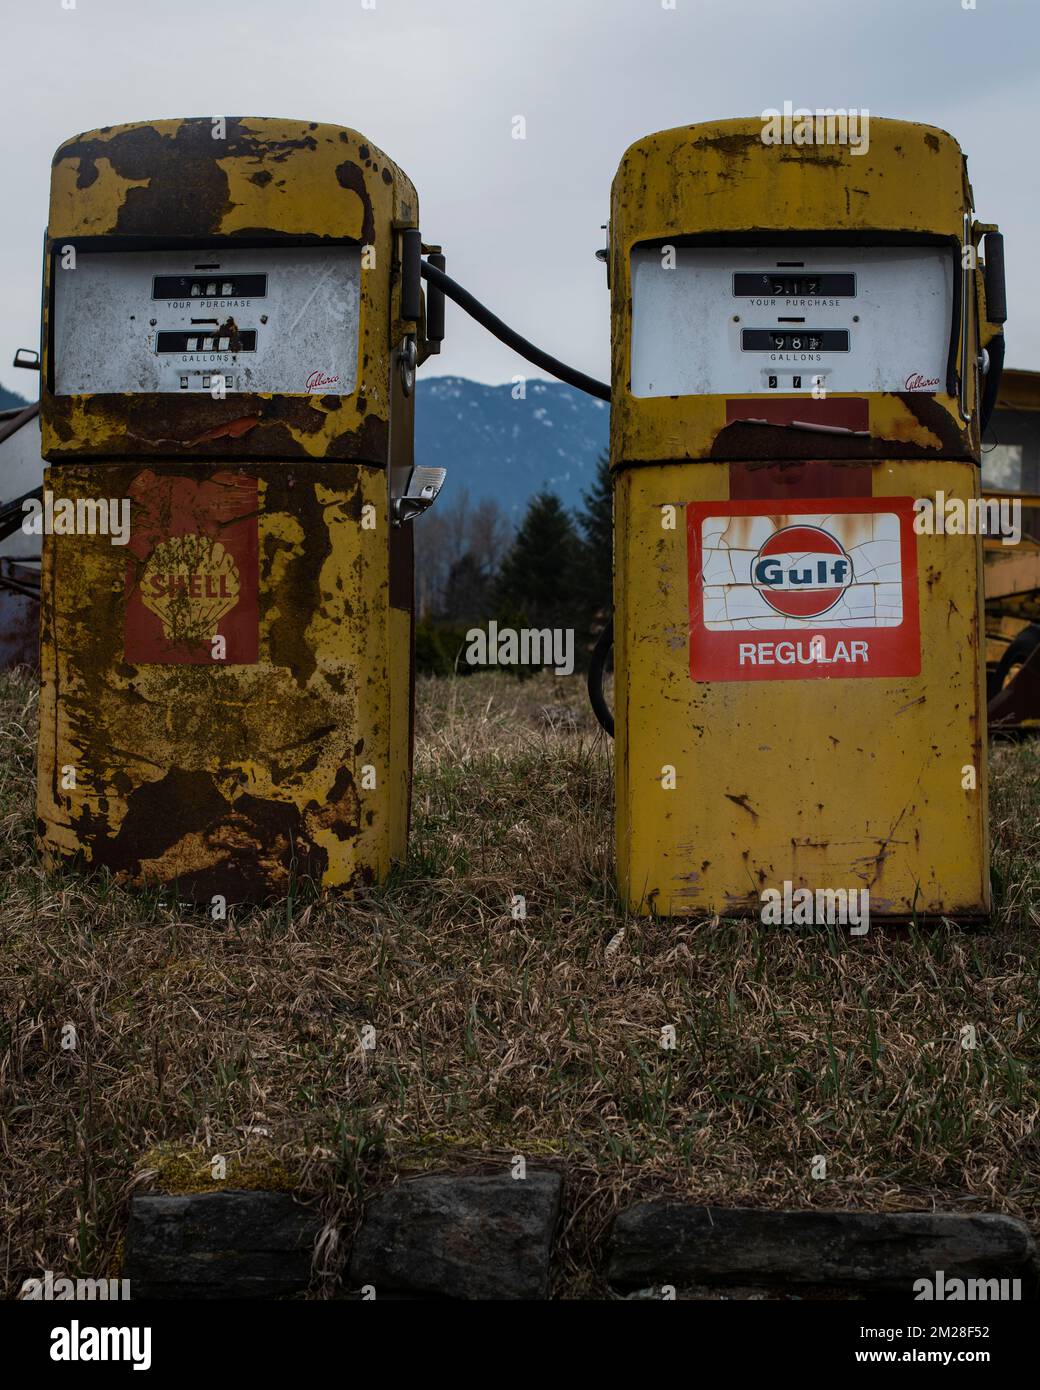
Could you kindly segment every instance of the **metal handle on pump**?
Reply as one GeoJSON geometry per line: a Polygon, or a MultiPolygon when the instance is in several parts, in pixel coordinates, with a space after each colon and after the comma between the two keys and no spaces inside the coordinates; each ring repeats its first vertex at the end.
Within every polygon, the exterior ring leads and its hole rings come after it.
{"type": "Polygon", "coordinates": [[[963,218],[961,287],[961,341],[959,407],[962,419],[968,421],[971,417],[968,407],[968,383],[971,366],[971,312],[974,295],[974,277],[972,272],[963,265],[967,248],[972,245],[971,239],[971,214],[965,211],[963,218]]]}

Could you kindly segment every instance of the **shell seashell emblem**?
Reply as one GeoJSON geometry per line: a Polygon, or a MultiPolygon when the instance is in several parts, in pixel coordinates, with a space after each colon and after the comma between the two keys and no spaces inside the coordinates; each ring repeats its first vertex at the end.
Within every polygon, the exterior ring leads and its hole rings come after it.
{"type": "Polygon", "coordinates": [[[232,555],[221,542],[204,535],[184,535],[165,540],[156,547],[145,565],[140,584],[141,601],[160,618],[165,639],[173,644],[194,644],[210,641],[216,635],[218,622],[238,603],[240,588],[239,570],[232,555]]]}

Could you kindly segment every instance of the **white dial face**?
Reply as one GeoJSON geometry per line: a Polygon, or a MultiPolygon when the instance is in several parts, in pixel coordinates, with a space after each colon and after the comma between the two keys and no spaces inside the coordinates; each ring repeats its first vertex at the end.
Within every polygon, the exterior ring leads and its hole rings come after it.
{"type": "Polygon", "coordinates": [[[631,256],[633,307],[631,390],[635,397],[814,392],[934,392],[944,390],[952,320],[953,270],[950,252],[938,247],[765,246],[761,248],[673,247],[635,247],[631,256]]]}
{"type": "Polygon", "coordinates": [[[356,390],[360,310],[360,247],[107,252],[76,251],[74,263],[63,269],[60,248],[54,267],[54,336],[55,394],[212,392],[221,378],[225,391],[351,395],[356,390]]]}

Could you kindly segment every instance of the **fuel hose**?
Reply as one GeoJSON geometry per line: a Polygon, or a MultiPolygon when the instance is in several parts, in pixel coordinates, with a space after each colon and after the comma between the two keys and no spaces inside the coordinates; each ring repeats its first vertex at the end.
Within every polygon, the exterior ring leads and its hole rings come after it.
{"type": "MultiPolygon", "coordinates": [[[[497,338],[527,360],[564,382],[598,399],[609,402],[612,396],[609,385],[588,376],[562,362],[533,344],[507,325],[463,287],[436,266],[424,259],[421,266],[421,273],[431,286],[449,298],[497,338]]],[[[597,640],[591,657],[587,681],[590,703],[600,725],[610,737],[614,737],[614,719],[605,699],[603,685],[606,660],[613,641],[613,621],[611,617],[597,640]]]]}

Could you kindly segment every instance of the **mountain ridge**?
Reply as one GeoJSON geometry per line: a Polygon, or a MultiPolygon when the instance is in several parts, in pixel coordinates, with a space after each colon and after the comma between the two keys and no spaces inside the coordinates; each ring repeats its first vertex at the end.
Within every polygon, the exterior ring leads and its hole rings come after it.
{"type": "Polygon", "coordinates": [[[511,521],[519,521],[530,497],[541,490],[553,491],[567,507],[577,507],[592,484],[598,458],[608,447],[609,405],[562,383],[535,379],[516,385],[489,385],[461,377],[445,376],[422,379],[417,383],[415,445],[416,463],[446,467],[445,502],[465,490],[472,500],[493,496],[511,521]]]}
{"type": "MultiPolygon", "coordinates": [[[[440,504],[449,506],[465,492],[471,503],[494,497],[512,523],[520,520],[530,497],[542,490],[553,491],[568,508],[580,507],[583,493],[591,487],[598,458],[608,447],[609,405],[560,382],[531,378],[515,384],[490,385],[459,376],[418,377],[416,387],[415,462],[447,469],[447,479],[440,504]]],[[[0,385],[0,409],[12,409],[29,403],[24,398],[0,385]]]]}

